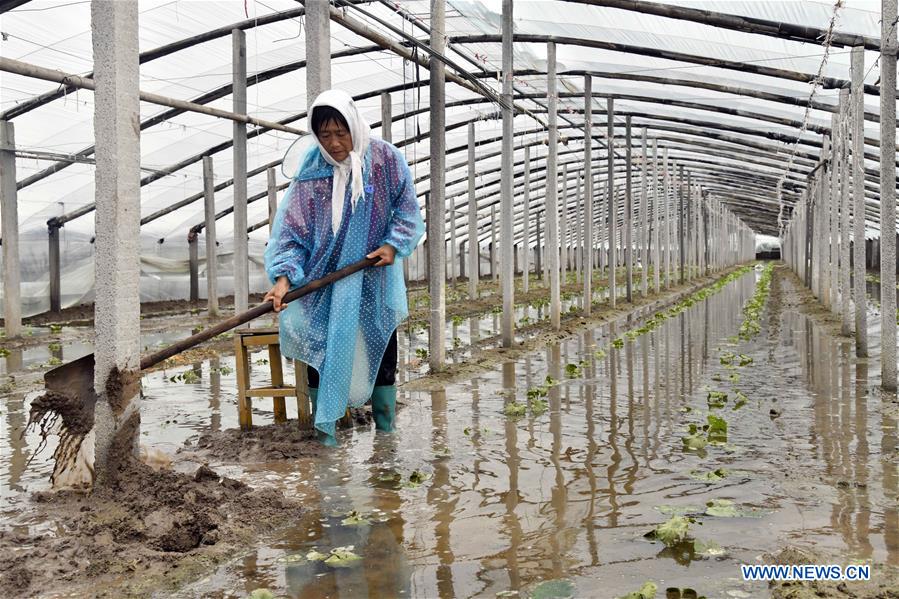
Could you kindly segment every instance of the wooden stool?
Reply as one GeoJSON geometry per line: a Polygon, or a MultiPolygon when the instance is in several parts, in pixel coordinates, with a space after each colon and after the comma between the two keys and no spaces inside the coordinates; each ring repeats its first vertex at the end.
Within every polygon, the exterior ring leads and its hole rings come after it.
{"type": "Polygon", "coordinates": [[[311,428],[313,424],[308,388],[306,365],[298,361],[294,361],[295,377],[295,386],[285,386],[283,376],[282,360],[277,329],[243,329],[235,332],[235,345],[238,393],[238,416],[240,428],[246,430],[252,428],[252,397],[273,397],[274,422],[278,425],[287,422],[285,397],[296,397],[297,403],[299,427],[304,428],[311,428]],[[249,357],[252,347],[268,346],[271,386],[251,388],[249,357]]]}

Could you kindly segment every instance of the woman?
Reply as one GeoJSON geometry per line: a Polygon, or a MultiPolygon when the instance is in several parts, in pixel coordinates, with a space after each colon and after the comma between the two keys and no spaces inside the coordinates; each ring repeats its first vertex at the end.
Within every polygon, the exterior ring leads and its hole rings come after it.
{"type": "Polygon", "coordinates": [[[266,271],[274,286],[266,295],[278,312],[286,308],[280,320],[281,354],[309,365],[309,384],[315,424],[325,445],[336,445],[335,424],[349,406],[358,407],[370,398],[377,431],[394,430],[396,391],[394,384],[397,359],[396,328],[409,313],[400,258],[409,256],[423,234],[424,228],[409,167],[397,149],[385,141],[370,138],[369,126],[363,121],[349,93],[329,89],[316,99],[309,112],[315,144],[300,161],[300,166],[278,210],[265,256],[266,271]],[[379,257],[375,265],[284,306],[280,301],[289,290],[364,258],[379,257]]]}

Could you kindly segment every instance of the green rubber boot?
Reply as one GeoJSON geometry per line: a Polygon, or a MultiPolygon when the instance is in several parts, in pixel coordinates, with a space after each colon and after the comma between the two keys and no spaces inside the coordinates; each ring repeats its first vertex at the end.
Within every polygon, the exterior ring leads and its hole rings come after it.
{"type": "Polygon", "coordinates": [[[376,430],[386,432],[393,432],[394,428],[396,408],[396,386],[374,386],[371,398],[372,402],[372,413],[376,426],[376,430]]]}
{"type": "MultiPolygon", "coordinates": [[[[329,447],[333,447],[337,446],[336,438],[316,429],[315,428],[318,441],[324,445],[329,447]]],[[[314,425],[317,404],[318,388],[310,388],[308,390],[311,404],[313,427],[314,425]]]]}

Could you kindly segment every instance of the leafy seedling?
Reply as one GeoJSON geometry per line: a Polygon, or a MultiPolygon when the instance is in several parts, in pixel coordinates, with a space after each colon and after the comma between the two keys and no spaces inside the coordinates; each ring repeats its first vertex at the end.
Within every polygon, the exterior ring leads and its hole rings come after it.
{"type": "Polygon", "coordinates": [[[722,480],[730,474],[730,471],[724,468],[720,468],[710,471],[691,470],[689,474],[693,478],[705,482],[717,482],[722,480]]]}
{"type": "Polygon", "coordinates": [[[709,414],[707,417],[708,427],[708,441],[712,443],[727,443],[727,422],[722,418],[713,414],[709,414]]]}
{"type": "Polygon", "coordinates": [[[735,393],[735,401],[734,405],[732,409],[737,410],[745,406],[748,401],[748,397],[740,391],[738,389],[735,393]]]}
{"type": "Polygon", "coordinates": [[[503,411],[506,416],[514,418],[520,417],[525,415],[528,407],[524,404],[513,401],[506,404],[503,411]]]}
{"type": "Polygon", "coordinates": [[[403,487],[411,489],[418,488],[424,482],[430,478],[430,474],[423,473],[415,469],[409,476],[407,480],[402,484],[403,487]]]}
{"type": "Polygon", "coordinates": [[[565,368],[566,376],[573,378],[581,376],[581,371],[580,367],[576,364],[572,363],[568,363],[565,368]]]}
{"type": "Polygon", "coordinates": [[[607,354],[604,350],[601,349],[596,351],[594,355],[596,359],[601,360],[605,358],[607,354]]]}
{"type": "Polygon", "coordinates": [[[723,365],[728,366],[733,364],[735,356],[732,352],[724,352],[719,358],[720,363],[723,365]]]}
{"type": "Polygon", "coordinates": [[[264,588],[257,588],[252,591],[249,596],[250,599],[274,599],[275,595],[268,589],[264,588]]]}
{"type": "Polygon", "coordinates": [[[737,517],[741,514],[732,501],[724,499],[714,499],[706,503],[705,514],[709,516],[728,518],[733,518],[737,517]]]}
{"type": "Polygon", "coordinates": [[[325,564],[336,568],[344,568],[352,566],[363,559],[350,550],[353,547],[349,547],[339,547],[332,549],[329,556],[324,561],[325,564]]]}
{"type": "Polygon", "coordinates": [[[428,350],[424,348],[417,348],[415,351],[416,356],[421,359],[424,360],[428,358],[428,350]]]}
{"type": "Polygon", "coordinates": [[[686,540],[688,536],[691,519],[683,516],[674,516],[667,521],[661,524],[644,536],[652,539],[659,540],[667,546],[672,547],[686,540]]]}
{"type": "Polygon", "coordinates": [[[457,326],[461,325],[464,321],[463,317],[458,315],[454,315],[451,320],[452,324],[457,326]]]}
{"type": "Polygon", "coordinates": [[[346,514],[346,518],[341,521],[341,524],[347,526],[355,526],[366,525],[370,524],[370,520],[365,516],[354,510],[346,514]]]}
{"type": "Polygon", "coordinates": [[[707,397],[707,403],[710,409],[717,409],[724,408],[727,402],[728,398],[728,394],[724,392],[720,391],[709,391],[707,397]]]}
{"type": "Polygon", "coordinates": [[[689,426],[689,434],[681,438],[685,449],[688,450],[698,451],[704,449],[708,443],[706,436],[703,430],[696,425],[691,423],[689,426]]]}
{"type": "Polygon", "coordinates": [[[54,356],[48,359],[47,364],[47,365],[52,366],[58,366],[62,364],[62,360],[54,356]]]}
{"type": "Polygon", "coordinates": [[[328,558],[328,554],[324,554],[316,550],[312,550],[305,555],[305,558],[309,561],[323,561],[328,558]]]}
{"type": "Polygon", "coordinates": [[[740,367],[748,366],[749,365],[753,363],[753,358],[744,354],[740,354],[739,357],[739,361],[738,363],[740,367]]]}
{"type": "Polygon", "coordinates": [[[657,592],[657,585],[650,580],[642,585],[642,587],[637,591],[633,591],[622,597],[619,599],[654,599],[657,592]]]}
{"type": "Polygon", "coordinates": [[[0,358],[5,358],[9,356],[10,355],[10,351],[8,349],[4,348],[0,348],[0,358]]]}
{"type": "Polygon", "coordinates": [[[548,408],[548,404],[545,400],[538,398],[533,399],[529,399],[528,404],[530,408],[532,416],[539,416],[546,412],[548,408]]]}
{"type": "Polygon", "coordinates": [[[53,334],[60,334],[63,329],[63,325],[55,324],[51,324],[49,327],[50,332],[53,334]]]}
{"type": "Polygon", "coordinates": [[[530,599],[569,599],[575,596],[575,585],[569,580],[561,579],[551,580],[541,582],[532,589],[529,595],[530,599]]]}
{"type": "Polygon", "coordinates": [[[611,345],[616,349],[620,349],[624,347],[624,339],[620,337],[612,341],[611,345]]]}

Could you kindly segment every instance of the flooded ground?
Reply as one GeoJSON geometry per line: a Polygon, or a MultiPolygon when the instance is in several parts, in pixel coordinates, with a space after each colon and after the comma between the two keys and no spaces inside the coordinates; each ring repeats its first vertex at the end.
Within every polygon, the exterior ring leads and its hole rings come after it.
{"type": "MultiPolygon", "coordinates": [[[[757,270],[641,334],[624,335],[656,312],[643,309],[631,319],[594,328],[437,391],[413,392],[401,387],[396,435],[376,435],[366,427],[341,432],[341,447],[333,452],[273,462],[224,461],[193,447],[201,433],[236,427],[236,387],[233,358],[223,357],[145,375],[142,437],[146,445],[173,454],[176,469],[189,472],[203,462],[256,488],[274,488],[305,502],[305,515],[175,594],[179,597],[245,597],[258,588],[287,597],[616,597],[638,589],[647,579],[664,588],[689,587],[708,597],[766,597],[778,592],[764,583],[742,581],[739,567],[788,546],[802,548],[833,563],[859,562],[899,566],[899,408],[892,397],[879,394],[878,313],[870,310],[872,359],[856,360],[851,340],[832,335],[833,327],[804,313],[806,300],[781,271],[775,278],[759,334],[749,341],[735,337],[745,316],[740,309],[756,291],[757,270]],[[726,438],[696,451],[684,448],[691,424],[706,424],[710,413],[726,420],[726,438]],[[644,536],[677,513],[692,516],[688,541],[670,547],[644,536]],[[338,568],[315,559],[345,547],[361,559],[338,568]],[[188,384],[171,378],[188,370],[197,373],[188,384]],[[525,406],[521,416],[507,416],[519,406],[525,406]]],[[[46,487],[49,452],[26,470],[23,464],[38,443],[34,437],[19,438],[32,395],[8,396],[0,413],[0,437],[9,451],[0,456],[0,526],[53,527],[24,518],[27,492],[46,487]]],[[[468,344],[496,336],[499,315],[487,314],[448,324],[448,339],[461,339],[453,359],[464,360],[484,349],[468,344]]],[[[400,342],[403,381],[424,374],[425,334],[410,332],[400,342]]],[[[264,382],[268,368],[260,354],[253,358],[255,381],[264,382]]],[[[540,319],[545,308],[530,306],[515,317],[540,319]]],[[[270,405],[257,401],[258,422],[270,422],[270,405]]]]}

